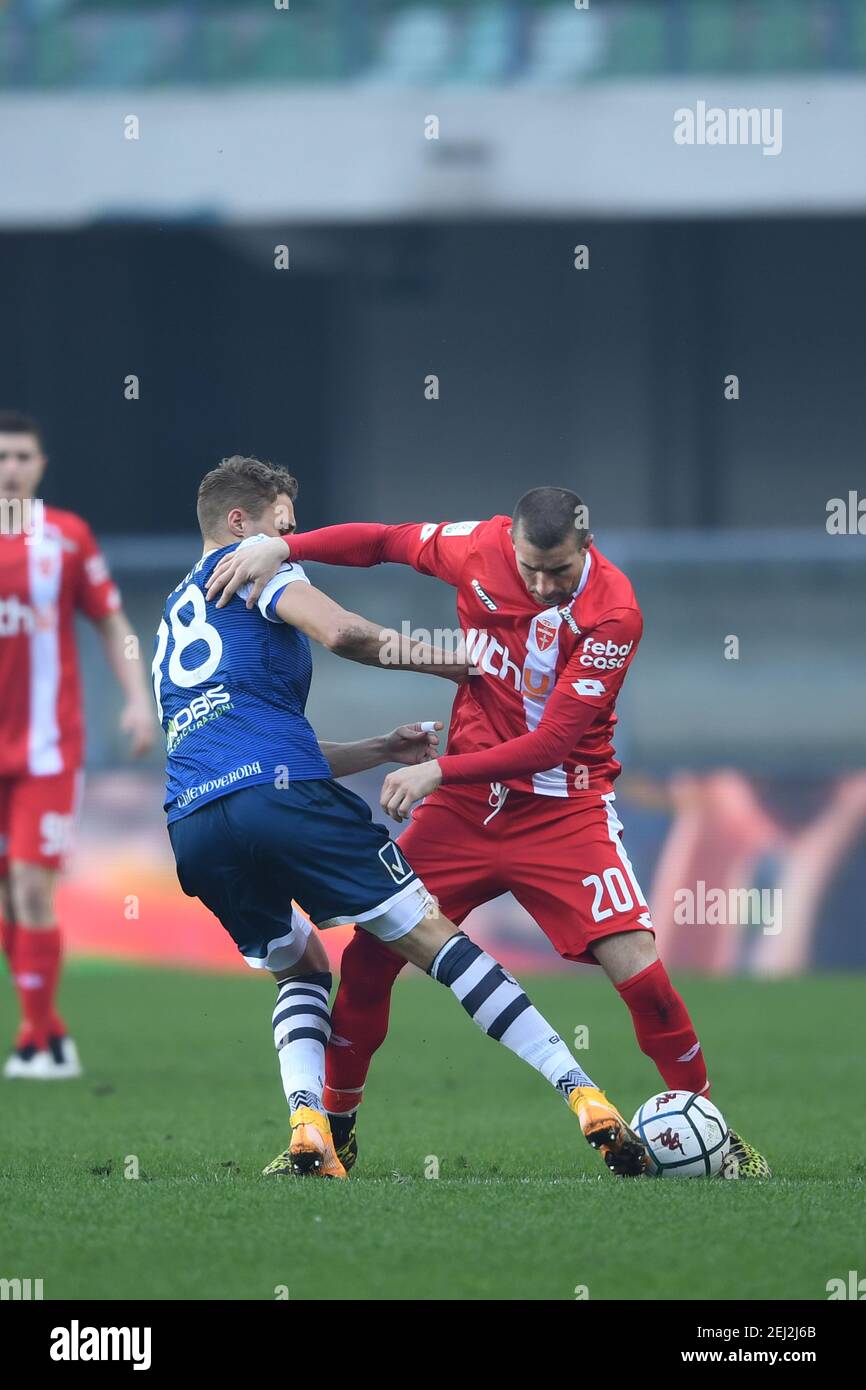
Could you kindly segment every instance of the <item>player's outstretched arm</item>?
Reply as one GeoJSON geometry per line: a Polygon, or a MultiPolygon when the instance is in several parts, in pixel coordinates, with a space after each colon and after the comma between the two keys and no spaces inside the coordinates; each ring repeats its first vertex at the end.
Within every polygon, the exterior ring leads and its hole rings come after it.
{"type": "Polygon", "coordinates": [[[456,585],[473,544],[473,537],[479,521],[453,523],[406,523],[395,525],[375,523],[350,523],[331,526],[289,536],[266,539],[227,554],[216,565],[209,579],[206,595],[209,602],[218,597],[217,606],[222,607],[246,584],[252,585],[246,601],[251,608],[289,554],[297,561],[312,561],[350,567],[369,567],[387,562],[405,564],[424,574],[437,577],[447,583],[456,585]]]}
{"type": "Polygon", "coordinates": [[[467,661],[455,659],[454,655],[429,643],[405,638],[394,629],[382,626],[343,608],[323,592],[308,584],[294,583],[285,587],[276,602],[276,614],[285,622],[299,629],[337,655],[359,663],[394,670],[408,670],[434,675],[460,683],[468,679],[471,669],[467,661]]]}
{"type": "Polygon", "coordinates": [[[424,721],[413,724],[400,726],[388,734],[345,744],[320,741],[320,747],[330,767],[333,777],[339,778],[376,767],[389,762],[413,765],[435,758],[439,743],[438,733],[443,727],[442,721],[424,721]]]}

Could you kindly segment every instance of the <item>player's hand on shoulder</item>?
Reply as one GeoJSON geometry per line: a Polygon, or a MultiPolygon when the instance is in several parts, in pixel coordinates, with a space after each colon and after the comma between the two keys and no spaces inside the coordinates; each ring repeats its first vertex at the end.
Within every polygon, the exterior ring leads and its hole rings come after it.
{"type": "Polygon", "coordinates": [[[250,609],[254,607],[265,586],[289,557],[287,545],[283,537],[273,537],[235,550],[222,558],[214,568],[207,585],[206,597],[209,602],[217,597],[217,607],[224,607],[239,589],[250,583],[251,588],[246,600],[246,607],[250,609]]]}
{"type": "Polygon", "coordinates": [[[421,762],[416,765],[402,768],[387,775],[383,784],[380,800],[383,810],[396,821],[402,821],[408,818],[413,804],[433,792],[441,784],[442,776],[439,761],[435,760],[421,762]]]}
{"type": "Polygon", "coordinates": [[[443,723],[439,721],[428,721],[399,726],[385,737],[386,760],[411,765],[430,760],[436,756],[439,744],[438,731],[443,730],[443,723]]]}
{"type": "Polygon", "coordinates": [[[131,755],[137,758],[147,753],[154,745],[156,734],[156,726],[153,712],[149,701],[128,701],[122,712],[120,720],[120,728],[129,738],[131,755]]]}

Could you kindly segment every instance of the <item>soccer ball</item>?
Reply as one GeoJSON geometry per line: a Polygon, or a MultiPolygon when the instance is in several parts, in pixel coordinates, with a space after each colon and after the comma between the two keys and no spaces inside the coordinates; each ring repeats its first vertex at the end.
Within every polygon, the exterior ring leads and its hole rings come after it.
{"type": "Polygon", "coordinates": [[[644,1142],[651,1159],[650,1176],[673,1178],[682,1177],[713,1177],[721,1171],[730,1147],[728,1126],[717,1108],[701,1095],[684,1091],[666,1091],[653,1096],[640,1107],[630,1125],[644,1142]]]}

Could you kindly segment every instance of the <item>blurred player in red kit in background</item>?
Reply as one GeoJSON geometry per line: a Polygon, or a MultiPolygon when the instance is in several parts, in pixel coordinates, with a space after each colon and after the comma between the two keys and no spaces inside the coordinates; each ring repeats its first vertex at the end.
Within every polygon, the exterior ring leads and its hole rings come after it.
{"type": "Polygon", "coordinates": [[[20,1006],[20,1029],[4,1069],[5,1078],[59,1079],[81,1075],[77,1051],[55,1004],[61,964],[61,933],[55,917],[54,898],[58,874],[67,855],[82,787],[83,719],[74,624],[77,611],[96,625],[125,702],[120,722],[136,757],[151,748],[156,730],[137,646],[117,592],[88,524],[74,513],[44,506],[36,494],[46,466],[38,425],[18,412],[0,410],[0,917],[3,945],[20,1006]]]}

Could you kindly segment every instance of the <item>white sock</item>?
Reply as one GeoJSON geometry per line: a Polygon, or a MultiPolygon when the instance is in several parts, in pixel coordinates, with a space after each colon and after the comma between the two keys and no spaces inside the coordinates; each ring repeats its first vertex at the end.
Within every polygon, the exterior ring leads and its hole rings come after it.
{"type": "Polygon", "coordinates": [[[538,1071],[567,1098],[569,1091],[578,1086],[594,1086],[593,1082],[579,1066],[568,1048],[552,1027],[533,1005],[517,981],[493,958],[461,932],[451,937],[440,950],[427,973],[449,987],[478,1026],[538,1071]]]}
{"type": "Polygon", "coordinates": [[[325,1063],[325,1051],[331,1032],[329,999],[332,981],[330,973],[323,972],[294,977],[280,984],[272,1019],[275,1046],[277,1050],[284,1092],[291,1111],[303,1106],[321,1110],[325,1063]]]}

